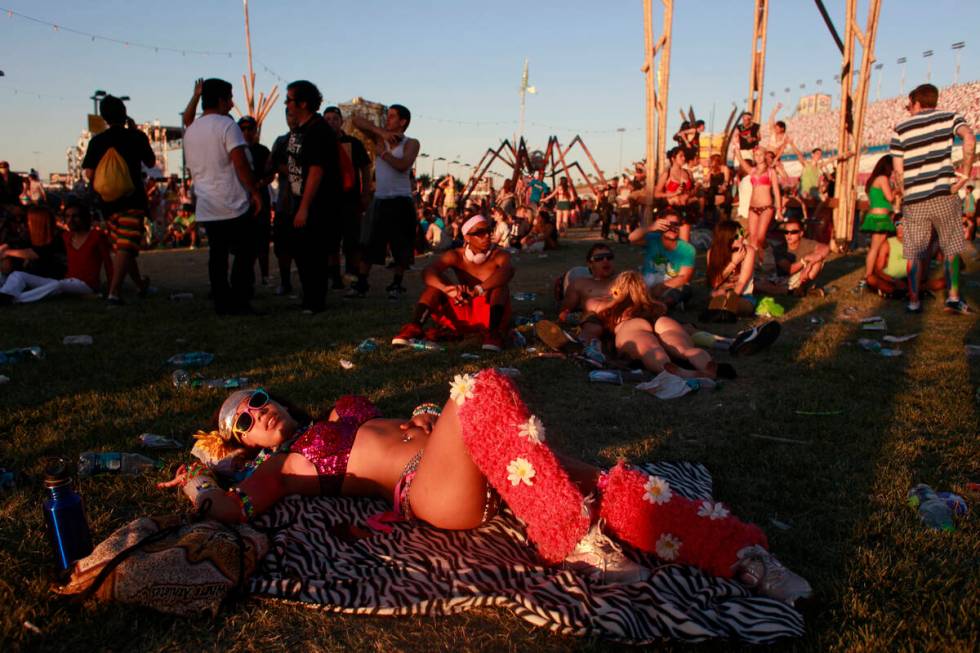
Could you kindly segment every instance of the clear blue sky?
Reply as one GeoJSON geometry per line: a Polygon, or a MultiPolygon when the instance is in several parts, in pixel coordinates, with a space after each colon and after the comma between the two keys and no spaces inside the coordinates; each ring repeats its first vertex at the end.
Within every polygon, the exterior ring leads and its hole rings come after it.
{"type": "MultiPolygon", "coordinates": [[[[530,60],[530,79],[540,92],[528,98],[526,135],[532,148],[543,148],[549,133],[565,141],[580,132],[606,172],[618,166],[620,136],[614,129],[624,126],[623,163],[644,156],[643,22],[641,0],[448,2],[443,0],[343,2],[251,0],[250,6],[257,87],[267,91],[277,80],[266,68],[287,81],[306,77],[318,85],[329,103],[357,97],[409,106],[415,116],[410,130],[428,154],[475,164],[482,152],[515,133],[519,112],[518,88],[524,56],[530,60]]],[[[95,88],[130,97],[129,112],[137,121],[154,120],[176,125],[197,76],[219,76],[233,82],[237,99],[243,99],[240,79],[245,67],[242,3],[234,0],[148,2],[116,0],[91,2],[0,0],[0,6],[69,28],[162,47],[234,52],[233,57],[185,55],[106,43],[0,13],[0,38],[6,55],[0,63],[0,158],[9,159],[14,170],[38,166],[43,174],[66,169],[64,149],[78,140],[95,88]]],[[[752,0],[678,0],[675,7],[670,92],[670,129],[677,127],[677,108],[693,105],[699,116],[721,128],[733,101],[740,103],[747,94],[752,0]]],[[[898,57],[908,56],[906,91],[926,78],[923,50],[933,49],[932,82],[942,86],[952,82],[954,61],[951,43],[963,40],[960,81],[980,78],[980,3],[976,0],[884,0],[876,50],[882,69],[882,98],[899,93],[898,57]]],[[[776,0],[771,3],[765,87],[766,112],[772,91],[788,108],[823,79],[822,91],[836,93],[833,77],[839,70],[840,55],[811,0],[776,0]]],[[[268,145],[285,127],[280,105],[262,131],[268,145]]],[[[843,37],[843,0],[825,0],[843,37]]],[[[654,2],[656,31],[660,32],[660,2],[654,2]]],[[[860,22],[865,21],[866,1],[859,1],[860,22]]],[[[872,77],[872,100],[878,81],[872,77]]]]}

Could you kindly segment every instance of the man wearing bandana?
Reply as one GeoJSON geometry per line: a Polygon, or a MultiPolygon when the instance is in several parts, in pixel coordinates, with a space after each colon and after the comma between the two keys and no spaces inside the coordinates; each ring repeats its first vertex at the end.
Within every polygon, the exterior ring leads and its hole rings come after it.
{"type": "Polygon", "coordinates": [[[407,346],[424,336],[432,340],[458,339],[468,334],[479,334],[483,340],[482,349],[489,351],[500,351],[504,344],[504,336],[509,327],[511,312],[509,284],[514,275],[509,253],[492,245],[489,221],[483,215],[476,215],[465,221],[462,230],[464,241],[463,247],[448,250],[425,269],[422,278],[426,286],[416,306],[412,321],[406,324],[392,340],[393,346],[407,346]],[[424,331],[423,326],[430,317],[434,326],[424,331]],[[456,279],[450,279],[448,273],[451,269],[456,279]]]}

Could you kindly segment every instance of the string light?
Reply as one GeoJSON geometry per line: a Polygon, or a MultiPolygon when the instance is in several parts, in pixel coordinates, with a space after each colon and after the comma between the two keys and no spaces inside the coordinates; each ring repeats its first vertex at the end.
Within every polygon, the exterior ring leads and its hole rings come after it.
{"type": "Polygon", "coordinates": [[[19,18],[31,22],[51,27],[56,32],[64,31],[81,36],[88,36],[93,43],[97,40],[119,44],[129,48],[130,46],[158,52],[162,51],[176,53],[184,55],[188,53],[200,56],[230,56],[234,53],[227,51],[221,51],[186,49],[181,49],[124,40],[63,26],[55,23],[14,11],[8,8],[0,7],[0,10],[6,11],[8,18],[19,18]]]}

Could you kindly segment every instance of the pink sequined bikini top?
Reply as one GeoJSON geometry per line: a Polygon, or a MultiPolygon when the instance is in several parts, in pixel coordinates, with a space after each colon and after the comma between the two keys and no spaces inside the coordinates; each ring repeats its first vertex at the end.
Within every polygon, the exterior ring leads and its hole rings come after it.
{"type": "Polygon", "coordinates": [[[346,471],[350,455],[359,427],[367,421],[381,416],[377,408],[364,396],[346,395],[339,398],[334,406],[334,410],[339,418],[335,421],[324,421],[314,422],[306,430],[290,447],[290,452],[301,454],[315,466],[319,476],[321,495],[328,496],[339,496],[346,471]]]}

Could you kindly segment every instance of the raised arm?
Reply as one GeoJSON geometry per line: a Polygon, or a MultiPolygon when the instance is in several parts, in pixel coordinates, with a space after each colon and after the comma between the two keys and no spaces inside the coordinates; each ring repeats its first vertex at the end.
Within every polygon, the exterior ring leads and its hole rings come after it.
{"type": "Polygon", "coordinates": [[[183,112],[182,117],[182,123],[185,128],[194,122],[196,115],[198,103],[202,93],[203,85],[203,78],[200,78],[195,81],[192,97],[183,112]]]}

